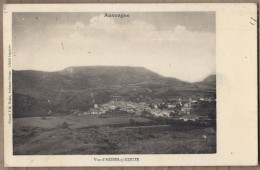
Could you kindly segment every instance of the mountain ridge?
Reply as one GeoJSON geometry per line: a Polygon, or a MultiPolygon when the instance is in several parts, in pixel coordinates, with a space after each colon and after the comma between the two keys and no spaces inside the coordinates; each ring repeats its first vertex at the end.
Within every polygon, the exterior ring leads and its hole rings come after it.
{"type": "Polygon", "coordinates": [[[14,115],[18,117],[22,117],[26,115],[41,115],[50,109],[56,112],[67,112],[72,109],[88,110],[95,103],[104,103],[113,100],[113,96],[118,96],[123,100],[135,100],[139,98],[142,100],[150,100],[158,98],[164,99],[176,97],[185,97],[208,96],[215,97],[216,93],[215,90],[214,76],[208,79],[206,77],[203,81],[196,83],[189,83],[175,78],[165,77],[143,67],[105,66],[83,66],[81,67],[69,67],[60,71],[50,72],[27,70],[20,71],[14,70],[13,73],[14,110],[14,115]]]}
{"type": "Polygon", "coordinates": [[[153,71],[144,67],[138,66],[107,66],[103,65],[105,66],[70,66],[65,68],[61,70],[54,71],[50,71],[34,70],[15,70],[13,69],[14,72],[31,72],[48,73],[59,73],[64,74],[64,72],[70,72],[71,69],[83,69],[94,68],[130,68],[143,69],[152,72],[157,75],[166,78],[170,78],[177,79],[177,80],[189,83],[196,83],[204,81],[208,78],[213,76],[216,77],[216,75],[215,74],[211,74],[207,76],[203,79],[201,81],[191,82],[183,80],[173,77],[166,76],[160,75],[160,74],[153,71]]]}

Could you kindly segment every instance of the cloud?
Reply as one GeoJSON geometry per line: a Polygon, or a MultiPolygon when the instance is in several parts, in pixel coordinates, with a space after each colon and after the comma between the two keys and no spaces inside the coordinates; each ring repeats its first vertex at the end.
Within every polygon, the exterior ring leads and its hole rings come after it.
{"type": "Polygon", "coordinates": [[[198,81],[215,71],[215,34],[207,32],[190,31],[183,25],[178,25],[170,30],[160,30],[160,25],[155,25],[137,19],[130,22],[124,23],[116,22],[116,19],[107,17],[101,15],[92,17],[88,23],[76,22],[72,24],[47,25],[45,30],[38,32],[36,31],[29,35],[21,37],[26,45],[26,48],[22,45],[16,47],[15,50],[18,56],[18,64],[14,64],[16,69],[32,69],[50,71],[59,70],[69,66],[86,65],[120,65],[143,66],[162,75],[170,77],[175,77],[183,80],[192,81],[198,81]],[[31,41],[29,37],[33,35],[42,41],[31,41]],[[62,42],[64,49],[60,46],[62,42]]]}

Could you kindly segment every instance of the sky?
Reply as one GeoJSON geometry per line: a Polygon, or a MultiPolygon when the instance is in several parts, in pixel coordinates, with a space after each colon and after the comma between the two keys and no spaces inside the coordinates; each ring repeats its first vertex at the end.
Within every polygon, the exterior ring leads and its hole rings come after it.
{"type": "MultiPolygon", "coordinates": [[[[216,47],[215,12],[147,12],[125,13],[130,15],[126,18],[104,17],[106,13],[13,13],[13,70],[22,70],[58,71],[71,66],[133,66],[144,67],[163,76],[177,78],[185,81],[194,82],[202,80],[209,75],[215,74],[216,64],[216,47]]],[[[106,14],[113,14],[109,12],[106,14]]]]}

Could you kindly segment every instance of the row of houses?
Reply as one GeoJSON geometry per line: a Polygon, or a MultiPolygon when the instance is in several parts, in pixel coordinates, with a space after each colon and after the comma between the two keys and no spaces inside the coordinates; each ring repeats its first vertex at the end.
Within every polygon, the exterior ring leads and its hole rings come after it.
{"type": "Polygon", "coordinates": [[[103,114],[108,112],[112,112],[116,110],[122,112],[130,114],[135,114],[136,116],[140,116],[144,114],[150,114],[151,116],[160,117],[170,117],[170,114],[174,112],[174,110],[170,110],[164,109],[162,110],[155,106],[154,108],[151,108],[151,104],[148,104],[144,102],[134,103],[136,102],[126,101],[111,101],[108,103],[97,105],[96,103],[93,108],[86,112],[84,112],[84,115],[98,115],[103,114]]]}
{"type": "Polygon", "coordinates": [[[114,113],[113,112],[117,111],[121,113],[133,114],[137,116],[145,115],[149,116],[162,117],[171,117],[171,115],[191,115],[192,113],[193,107],[197,106],[202,100],[203,102],[203,98],[200,100],[194,100],[190,99],[183,102],[180,98],[177,102],[173,103],[165,103],[161,100],[159,101],[153,100],[156,102],[150,103],[142,102],[122,101],[124,100],[117,101],[119,100],[113,100],[107,103],[103,104],[95,104],[89,111],[85,112],[84,111],[84,115],[97,115],[104,114],[110,112],[114,113]]]}
{"type": "Polygon", "coordinates": [[[85,115],[89,114],[90,115],[103,114],[110,111],[114,111],[117,109],[119,110],[117,111],[127,112],[125,113],[135,114],[140,116],[143,112],[144,110],[148,110],[149,108],[149,106],[144,102],[136,103],[129,101],[109,101],[111,102],[99,105],[95,104],[93,108],[91,108],[88,112],[84,112],[85,115]]]}

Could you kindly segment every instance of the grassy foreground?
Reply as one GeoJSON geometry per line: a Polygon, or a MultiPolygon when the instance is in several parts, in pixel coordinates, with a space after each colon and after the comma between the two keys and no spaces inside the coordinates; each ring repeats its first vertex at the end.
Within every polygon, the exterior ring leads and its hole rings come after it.
{"type": "Polygon", "coordinates": [[[101,118],[96,116],[84,116],[80,117],[72,116],[64,116],[62,117],[48,117],[44,119],[39,117],[29,118],[15,118],[14,120],[13,143],[15,155],[59,155],[64,154],[71,155],[82,154],[80,155],[97,154],[187,154],[210,153],[216,153],[216,131],[211,127],[206,127],[176,124],[150,127],[140,127],[132,125],[130,119],[140,124],[152,121],[147,118],[139,117],[131,117],[125,116],[101,118]]]}

